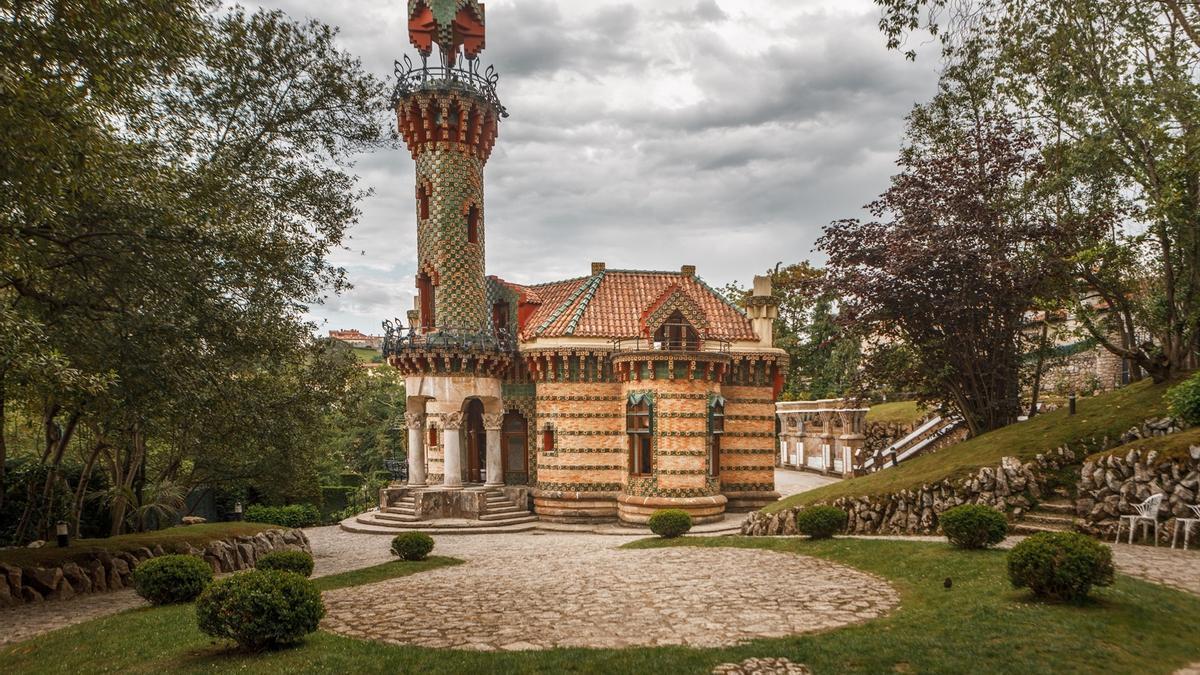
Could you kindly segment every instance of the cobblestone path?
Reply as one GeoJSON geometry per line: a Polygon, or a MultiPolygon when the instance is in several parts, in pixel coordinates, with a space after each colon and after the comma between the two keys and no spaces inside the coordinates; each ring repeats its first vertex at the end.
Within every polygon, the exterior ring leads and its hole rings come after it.
{"type": "Polygon", "coordinates": [[[619,549],[625,538],[555,533],[488,537],[439,537],[435,553],[467,559],[464,565],[325,594],[328,613],[322,628],[352,637],[439,648],[513,650],[576,647],[612,648],[661,645],[723,646],[758,637],[776,637],[831,628],[882,616],[898,602],[898,596],[884,580],[854,569],[814,558],[759,550],[724,548],[619,549]]]}

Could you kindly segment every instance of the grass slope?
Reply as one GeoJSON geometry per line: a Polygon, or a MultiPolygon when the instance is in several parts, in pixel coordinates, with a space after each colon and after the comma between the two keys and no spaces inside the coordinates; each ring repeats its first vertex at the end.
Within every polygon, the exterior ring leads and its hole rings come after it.
{"type": "Polygon", "coordinates": [[[720,650],[675,647],[604,650],[571,649],[510,653],[487,653],[428,649],[354,640],[319,632],[296,648],[253,654],[241,653],[206,638],[196,630],[191,605],[136,610],[72,627],[0,650],[0,672],[215,673],[233,671],[294,674],[308,672],[385,673],[559,673],[707,673],[718,663],[739,661],[752,656],[783,656],[808,665],[819,673],[921,672],[926,673],[1169,673],[1200,658],[1192,617],[1200,615],[1200,598],[1123,576],[1083,607],[1035,602],[1006,584],[1004,552],[959,552],[944,544],[843,539],[815,543],[794,538],[726,538],[636,541],[635,547],[689,545],[758,548],[830,558],[888,578],[901,595],[901,606],[886,618],[811,635],[756,641],[720,650]],[[955,581],[949,592],[941,584],[947,575],[955,581]]]}
{"type": "Polygon", "coordinates": [[[1028,421],[1014,424],[979,436],[932,454],[920,456],[895,467],[864,476],[838,482],[779,501],[762,510],[770,512],[789,507],[844,497],[883,494],[915,488],[947,478],[963,477],[984,466],[997,466],[1003,456],[1014,456],[1024,460],[1066,444],[1073,446],[1093,438],[1116,437],[1148,418],[1166,415],[1166,407],[1163,396],[1169,384],[1156,385],[1147,380],[1113,392],[1079,400],[1077,414],[1071,417],[1065,408],[1040,415],[1028,421]]]}
{"type": "Polygon", "coordinates": [[[871,405],[865,417],[866,423],[897,424],[909,425],[917,422],[926,415],[926,411],[920,408],[915,401],[898,401],[871,405]]]}
{"type": "Polygon", "coordinates": [[[1117,455],[1123,457],[1133,450],[1139,450],[1144,458],[1146,453],[1152,450],[1159,452],[1155,463],[1158,464],[1171,459],[1190,459],[1189,450],[1191,446],[1200,445],[1200,426],[1180,432],[1160,437],[1144,438],[1106,451],[1093,454],[1088,459],[1097,459],[1106,455],[1117,455]]]}
{"type": "Polygon", "coordinates": [[[45,547],[36,549],[11,549],[0,551],[0,561],[20,566],[60,564],[64,562],[86,560],[99,551],[113,552],[134,550],[141,547],[152,548],[157,544],[170,551],[176,545],[187,543],[198,548],[211,541],[238,536],[252,535],[262,531],[281,528],[275,525],[241,522],[226,522],[181,526],[149,532],[131,534],[99,539],[73,539],[68,548],[58,548],[52,540],[45,547]]]}

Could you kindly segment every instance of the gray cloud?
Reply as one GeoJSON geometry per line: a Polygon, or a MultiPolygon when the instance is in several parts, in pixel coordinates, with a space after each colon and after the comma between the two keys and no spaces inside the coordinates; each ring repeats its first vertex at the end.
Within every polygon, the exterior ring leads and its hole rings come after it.
{"type": "MultiPolygon", "coordinates": [[[[587,274],[589,260],[605,260],[611,267],[665,269],[693,263],[712,286],[749,278],[779,261],[811,259],[813,243],[830,220],[863,215],[860,207],[887,187],[907,111],[935,92],[937,58],[920,58],[916,65],[885,49],[872,0],[669,0],[638,4],[623,0],[488,0],[488,46],[483,58],[501,71],[500,93],[510,112],[485,175],[488,272],[523,283],[587,274]]],[[[355,170],[376,193],[362,204],[363,216],[337,261],[347,269],[355,289],[312,310],[329,326],[375,330],[383,318],[400,315],[412,306],[415,241],[412,159],[404,149],[363,157],[355,170]]],[[[408,52],[403,3],[380,0],[262,0],[262,5],[341,26],[340,43],[380,76],[390,75],[392,61],[408,52]]]]}

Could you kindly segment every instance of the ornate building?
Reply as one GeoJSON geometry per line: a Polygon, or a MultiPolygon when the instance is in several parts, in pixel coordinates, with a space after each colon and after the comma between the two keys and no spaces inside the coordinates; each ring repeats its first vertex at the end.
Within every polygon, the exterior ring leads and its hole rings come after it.
{"type": "Polygon", "coordinates": [[[485,274],[486,217],[483,171],[506,113],[496,94],[497,77],[491,67],[480,73],[478,57],[485,44],[484,6],[474,0],[409,0],[410,38],[422,61],[399,64],[395,103],[399,130],[416,163],[415,203],[418,247],[417,300],[406,321],[386,322],[385,356],[407,381],[409,482],[384,492],[380,512],[358,519],[366,525],[404,527],[441,515],[501,524],[527,521],[530,501],[537,518],[559,522],[620,521],[642,524],[658,508],[685,508],[699,521],[720,520],[726,510],[755,508],[774,500],[775,404],[787,356],[770,341],[776,312],[768,278],[755,278],[754,292],[744,308],[732,305],[700,279],[691,265],[672,272],[617,270],[593,262],[588,276],[536,285],[519,285],[485,274]]]}

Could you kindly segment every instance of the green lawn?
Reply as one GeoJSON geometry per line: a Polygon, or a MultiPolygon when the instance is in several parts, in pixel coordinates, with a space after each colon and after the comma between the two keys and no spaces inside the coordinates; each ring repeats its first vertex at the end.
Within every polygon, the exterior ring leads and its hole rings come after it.
{"type": "Polygon", "coordinates": [[[895,424],[909,425],[915,423],[925,417],[927,411],[919,407],[915,401],[898,401],[871,405],[865,417],[866,423],[895,424]]]}
{"type": "Polygon", "coordinates": [[[320,590],[325,591],[354,586],[365,585],[441,567],[462,564],[463,560],[439,556],[429,556],[425,561],[413,562],[396,560],[370,567],[354,570],[348,572],[316,578],[314,581],[320,590]]]}
{"type": "Polygon", "coordinates": [[[1080,443],[1105,437],[1114,438],[1151,417],[1161,417],[1167,413],[1163,395],[1169,384],[1155,385],[1146,380],[1113,392],[1079,400],[1077,414],[1071,417],[1065,408],[1037,416],[1031,420],[1011,425],[930,454],[907,461],[898,466],[860,477],[841,481],[776,502],[762,509],[769,512],[793,506],[833,500],[840,497],[885,494],[933,483],[946,478],[961,478],[985,466],[997,466],[1003,456],[1014,456],[1024,460],[1067,444],[1078,451],[1080,443]]]}
{"type": "Polygon", "coordinates": [[[534,672],[707,673],[718,663],[739,661],[752,656],[780,656],[809,665],[818,673],[920,672],[925,673],[1168,673],[1200,659],[1200,640],[1196,639],[1194,617],[1200,616],[1200,598],[1120,575],[1115,586],[1098,591],[1095,601],[1083,606],[1034,602],[1025,592],[1011,590],[1004,577],[1005,553],[956,551],[943,544],[850,539],[816,542],[793,539],[723,537],[706,539],[644,540],[632,546],[739,546],[813,555],[842,562],[887,578],[901,594],[901,606],[882,619],[811,635],[756,641],[722,650],[675,647],[616,650],[565,649],[535,652],[491,653],[425,649],[354,640],[325,633],[312,634],[300,647],[256,654],[238,653],[197,633],[191,606],[133,610],[0,649],[0,673],[109,672],[135,673],[244,671],[258,673],[530,673],[534,672]],[[942,588],[946,576],[955,581],[952,590],[942,588]]]}
{"type": "Polygon", "coordinates": [[[133,550],[141,547],[152,548],[158,544],[169,551],[173,551],[175,546],[185,543],[198,547],[215,540],[255,534],[262,531],[281,528],[275,525],[241,522],[223,522],[174,527],[150,532],[123,535],[107,538],[73,540],[68,548],[58,548],[52,540],[44,547],[37,549],[11,549],[0,551],[0,561],[22,566],[59,564],[64,562],[88,560],[98,551],[116,552],[133,550]]]}
{"type": "Polygon", "coordinates": [[[370,348],[354,347],[352,349],[355,356],[359,361],[365,363],[378,362],[382,360],[382,355],[380,351],[370,348]]]}

